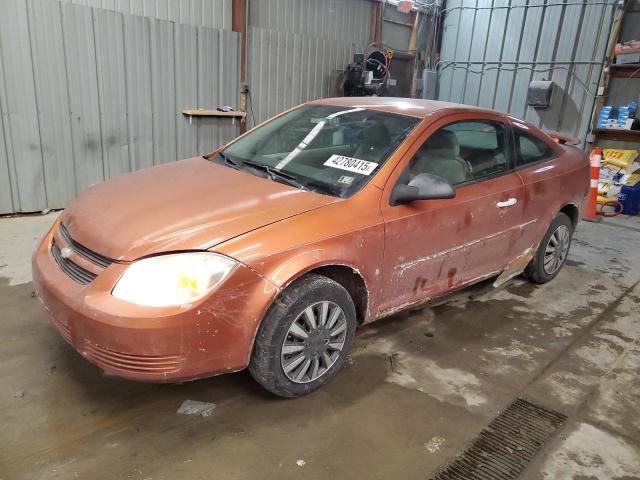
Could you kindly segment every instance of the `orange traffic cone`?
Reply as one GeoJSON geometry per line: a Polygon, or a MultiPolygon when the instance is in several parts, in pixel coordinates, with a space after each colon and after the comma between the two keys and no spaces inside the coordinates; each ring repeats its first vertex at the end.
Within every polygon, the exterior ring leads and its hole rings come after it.
{"type": "Polygon", "coordinates": [[[598,189],[598,185],[602,155],[602,151],[600,147],[595,147],[592,152],[591,157],[591,170],[590,191],[588,200],[583,218],[583,220],[594,222],[600,221],[602,219],[597,215],[596,208],[598,189]]]}

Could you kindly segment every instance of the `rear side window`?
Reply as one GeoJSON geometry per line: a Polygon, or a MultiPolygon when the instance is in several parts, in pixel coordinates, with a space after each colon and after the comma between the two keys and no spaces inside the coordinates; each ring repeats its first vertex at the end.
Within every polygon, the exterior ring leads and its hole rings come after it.
{"type": "Polygon", "coordinates": [[[516,147],[518,151],[518,165],[523,165],[551,159],[555,157],[555,153],[553,149],[544,142],[533,136],[520,130],[516,129],[514,130],[516,147]]]}

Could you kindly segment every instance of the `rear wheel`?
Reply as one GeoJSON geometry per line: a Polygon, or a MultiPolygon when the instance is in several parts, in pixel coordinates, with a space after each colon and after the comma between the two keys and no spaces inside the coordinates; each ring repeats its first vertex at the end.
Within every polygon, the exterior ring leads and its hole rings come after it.
{"type": "Polygon", "coordinates": [[[564,213],[559,213],[555,218],[551,224],[538,248],[537,252],[525,270],[525,275],[532,281],[536,283],[546,283],[553,279],[557,275],[564,264],[570,247],[573,231],[573,224],[570,218],[564,213]]]}
{"type": "Polygon", "coordinates": [[[253,377],[263,386],[274,394],[285,397],[297,397],[311,392],[329,382],[341,368],[351,348],[356,326],[355,307],[349,294],[341,285],[330,279],[320,275],[310,274],[288,287],[276,301],[261,324],[256,339],[249,369],[253,377]]]}

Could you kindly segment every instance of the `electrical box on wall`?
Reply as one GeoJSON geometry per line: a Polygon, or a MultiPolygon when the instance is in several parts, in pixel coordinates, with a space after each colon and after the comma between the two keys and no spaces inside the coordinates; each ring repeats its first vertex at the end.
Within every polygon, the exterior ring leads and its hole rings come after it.
{"type": "Polygon", "coordinates": [[[433,70],[424,69],[422,73],[422,78],[417,79],[417,83],[416,87],[420,94],[420,98],[427,99],[432,99],[432,100],[436,98],[436,87],[438,78],[437,71],[433,70]]]}
{"type": "Polygon", "coordinates": [[[553,81],[534,80],[530,82],[527,95],[527,105],[537,108],[546,108],[550,106],[553,92],[554,85],[553,81]]]}

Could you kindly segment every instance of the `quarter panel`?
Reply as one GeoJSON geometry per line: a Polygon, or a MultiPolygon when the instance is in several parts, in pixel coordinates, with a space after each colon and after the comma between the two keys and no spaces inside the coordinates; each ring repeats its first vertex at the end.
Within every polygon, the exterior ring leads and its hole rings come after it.
{"type": "Polygon", "coordinates": [[[581,215],[589,184],[589,166],[588,159],[584,153],[579,150],[567,147],[557,158],[539,163],[521,169],[517,172],[522,178],[524,186],[524,195],[523,210],[524,222],[531,222],[537,219],[523,233],[518,245],[521,250],[531,247],[536,247],[544,235],[550,223],[560,209],[569,204],[577,206],[581,215]]]}

